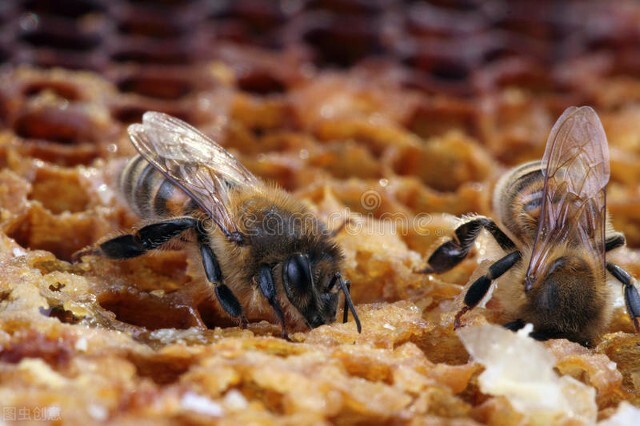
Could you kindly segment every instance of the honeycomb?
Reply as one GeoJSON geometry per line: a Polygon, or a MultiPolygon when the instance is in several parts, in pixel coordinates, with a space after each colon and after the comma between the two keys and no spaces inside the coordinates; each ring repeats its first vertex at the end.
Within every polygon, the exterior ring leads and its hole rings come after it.
{"type": "MultiPolygon", "coordinates": [[[[0,262],[0,391],[4,422],[41,420],[54,424],[177,424],[509,424],[535,423],[504,397],[485,393],[478,380],[485,367],[470,356],[451,326],[459,295],[483,258],[476,253],[448,273],[432,278],[417,274],[432,247],[453,231],[452,216],[473,212],[491,216],[490,196],[495,180],[511,166],[541,157],[553,121],[570,105],[593,105],[602,119],[610,144],[612,175],[607,199],[613,225],[627,236],[627,246],[612,258],[638,278],[640,265],[640,4],[626,1],[330,0],[227,1],[17,0],[0,2],[0,262]],[[333,228],[348,215],[352,219],[336,238],[346,254],[345,269],[364,328],[359,336],[352,321],[296,332],[285,342],[271,316],[256,317],[244,331],[225,316],[199,277],[198,262],[181,251],[166,251],[118,262],[91,256],[72,264],[72,254],[104,237],[133,228],[139,221],[117,196],[114,184],[119,168],[134,152],[125,129],[149,110],[162,111],[188,121],[232,151],[255,175],[279,185],[303,200],[333,228]]],[[[595,389],[598,420],[612,418],[625,401],[640,407],[639,339],[623,309],[618,309],[607,333],[590,349],[561,339],[545,343],[546,350],[555,356],[555,371],[595,389]]],[[[496,320],[494,311],[477,309],[466,316],[469,327],[496,320]]],[[[580,424],[566,415],[557,424],[580,424]]]]}

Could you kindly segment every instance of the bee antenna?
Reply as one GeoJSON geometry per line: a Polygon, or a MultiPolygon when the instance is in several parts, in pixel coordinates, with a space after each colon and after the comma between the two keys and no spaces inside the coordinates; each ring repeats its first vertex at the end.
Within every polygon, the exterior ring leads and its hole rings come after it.
{"type": "Polygon", "coordinates": [[[361,323],[359,317],[357,313],[354,305],[350,296],[350,281],[343,279],[341,274],[338,272],[335,277],[337,279],[341,289],[343,291],[345,298],[343,322],[346,323],[348,319],[348,312],[351,311],[353,317],[356,323],[358,333],[361,333],[362,329],[361,323]]]}

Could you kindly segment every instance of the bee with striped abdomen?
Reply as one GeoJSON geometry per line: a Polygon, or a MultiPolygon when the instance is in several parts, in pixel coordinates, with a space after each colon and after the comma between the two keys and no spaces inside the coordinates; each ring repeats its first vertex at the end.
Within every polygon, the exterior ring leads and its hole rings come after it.
{"type": "Polygon", "coordinates": [[[514,330],[532,322],[534,329],[533,336],[540,339],[562,337],[585,344],[599,335],[608,324],[612,310],[612,296],[607,283],[607,272],[623,285],[627,312],[639,332],[640,298],[633,278],[619,266],[606,260],[606,253],[626,244],[624,235],[615,231],[607,219],[606,188],[610,176],[609,156],[606,136],[597,114],[590,107],[572,108],[565,111],[551,131],[542,161],[528,163],[514,169],[500,179],[494,191],[493,206],[499,224],[486,217],[473,216],[457,227],[452,238],[436,248],[429,258],[425,273],[440,273],[451,269],[465,258],[481,230],[486,229],[506,254],[488,268],[488,272],[473,282],[465,294],[464,305],[455,317],[455,328],[459,327],[462,315],[479,304],[489,291],[493,281],[505,274],[502,292],[506,295],[504,308],[511,321],[504,326],[514,330]]]}
{"type": "Polygon", "coordinates": [[[340,272],[343,255],[324,225],[311,213],[305,205],[277,187],[267,185],[254,176],[226,150],[185,122],[159,112],[146,112],[142,123],[129,126],[129,135],[139,154],[130,160],[121,173],[119,184],[122,194],[135,212],[148,222],[134,232],[106,240],[77,254],[98,254],[113,259],[133,258],[177,240],[195,245],[201,257],[205,276],[213,286],[217,299],[224,310],[244,326],[247,322],[243,307],[251,303],[259,311],[270,308],[281,325],[283,336],[287,337],[287,322],[301,323],[313,328],[335,321],[340,290],[344,295],[344,322],[350,309],[360,332],[361,325],[350,296],[348,281],[344,280],[340,272]]]}

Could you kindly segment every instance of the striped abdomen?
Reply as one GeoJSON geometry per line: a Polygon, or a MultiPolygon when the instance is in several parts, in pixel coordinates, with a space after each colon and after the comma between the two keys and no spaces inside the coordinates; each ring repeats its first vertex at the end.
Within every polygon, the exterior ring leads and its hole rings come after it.
{"type": "Polygon", "coordinates": [[[511,232],[515,236],[523,242],[532,242],[535,238],[538,228],[538,221],[543,200],[544,184],[544,176],[542,172],[542,166],[540,161],[526,163],[511,170],[500,179],[496,185],[494,192],[494,209],[500,220],[511,232]]]}
{"type": "Polygon", "coordinates": [[[197,209],[195,202],[185,193],[166,178],[153,166],[138,154],[127,163],[120,174],[119,185],[121,192],[131,208],[142,218],[158,218],[187,215],[197,209]]]}

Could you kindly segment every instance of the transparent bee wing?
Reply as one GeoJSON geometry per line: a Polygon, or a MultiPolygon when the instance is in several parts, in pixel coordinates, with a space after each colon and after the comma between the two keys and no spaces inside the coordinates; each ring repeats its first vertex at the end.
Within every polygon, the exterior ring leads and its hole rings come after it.
{"type": "Polygon", "coordinates": [[[227,236],[238,236],[239,232],[233,217],[227,208],[228,192],[231,188],[259,183],[258,179],[250,172],[233,156],[222,147],[193,127],[181,120],[163,113],[155,112],[145,112],[142,124],[129,125],[128,131],[133,144],[141,155],[173,183],[187,193],[214,221],[227,236]]]}
{"type": "Polygon", "coordinates": [[[605,267],[605,240],[606,200],[605,188],[610,178],[609,154],[607,142],[603,127],[595,111],[589,107],[569,107],[558,120],[551,131],[542,162],[542,170],[545,178],[544,190],[537,237],[534,243],[531,260],[527,271],[525,288],[530,289],[546,261],[551,248],[559,244],[575,245],[584,248],[602,264],[602,274],[605,267]]]}

